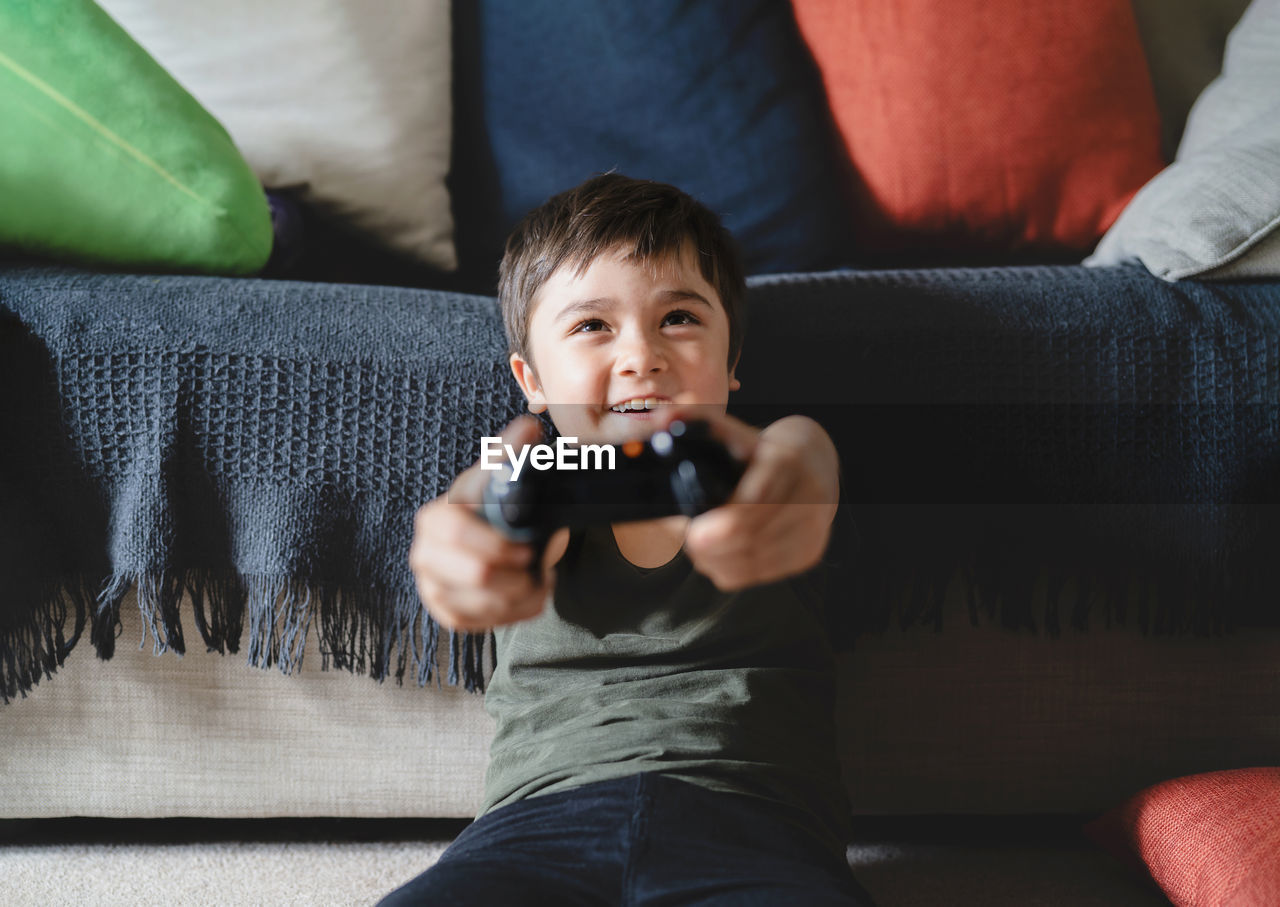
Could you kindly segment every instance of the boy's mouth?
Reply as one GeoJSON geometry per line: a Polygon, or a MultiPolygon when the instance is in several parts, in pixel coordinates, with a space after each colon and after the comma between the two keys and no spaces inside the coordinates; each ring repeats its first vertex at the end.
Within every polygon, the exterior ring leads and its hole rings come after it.
{"type": "Polygon", "coordinates": [[[638,397],[616,403],[609,407],[610,411],[615,413],[639,417],[648,415],[661,404],[671,402],[665,397],[650,396],[648,397],[638,397]]]}

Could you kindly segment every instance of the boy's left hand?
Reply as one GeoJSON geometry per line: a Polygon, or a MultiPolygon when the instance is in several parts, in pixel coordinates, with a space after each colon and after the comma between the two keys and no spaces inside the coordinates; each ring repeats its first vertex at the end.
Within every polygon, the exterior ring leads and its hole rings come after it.
{"type": "MultiPolygon", "coordinates": [[[[819,424],[805,416],[789,416],[771,424],[762,431],[726,414],[709,417],[702,413],[689,417],[708,420],[713,434],[726,444],[734,457],[746,461],[746,469],[728,503],[691,519],[684,547],[694,566],[724,592],[774,581],[809,570],[819,562],[827,546],[839,498],[839,458],[832,440],[819,424]]],[[[673,407],[662,424],[681,416],[678,408],[673,407]]]]}

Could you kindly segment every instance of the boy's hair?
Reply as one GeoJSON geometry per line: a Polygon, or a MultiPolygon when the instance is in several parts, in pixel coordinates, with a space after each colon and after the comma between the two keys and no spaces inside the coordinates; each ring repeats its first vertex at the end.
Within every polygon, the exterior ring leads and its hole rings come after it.
{"type": "Polygon", "coordinates": [[[528,331],[535,295],[560,266],[572,267],[581,275],[600,255],[621,246],[630,258],[642,264],[680,254],[686,242],[692,243],[702,276],[717,291],[728,317],[730,340],[727,367],[735,364],[743,342],[745,281],[736,245],[716,214],[684,192],[671,185],[606,172],[549,199],[518,222],[507,242],[499,273],[499,299],[511,351],[528,360],[528,331]]]}

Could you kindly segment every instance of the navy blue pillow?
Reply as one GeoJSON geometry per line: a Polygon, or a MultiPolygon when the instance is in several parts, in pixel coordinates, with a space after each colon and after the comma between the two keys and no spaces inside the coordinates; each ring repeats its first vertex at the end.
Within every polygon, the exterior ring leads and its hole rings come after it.
{"type": "Polygon", "coordinates": [[[749,273],[820,269],[845,264],[851,224],[850,168],[832,122],[820,77],[795,24],[789,0],[571,0],[478,0],[455,3],[455,150],[451,186],[462,267],[491,293],[505,236],[523,214],[551,196],[605,170],[675,184],[717,211],[738,241],[749,273]]]}

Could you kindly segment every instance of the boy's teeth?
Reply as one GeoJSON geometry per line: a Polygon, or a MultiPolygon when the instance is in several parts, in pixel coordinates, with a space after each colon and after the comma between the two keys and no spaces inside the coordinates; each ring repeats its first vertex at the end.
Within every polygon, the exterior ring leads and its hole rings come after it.
{"type": "Polygon", "coordinates": [[[659,399],[655,397],[648,398],[637,398],[614,405],[610,408],[616,412],[623,412],[645,410],[653,409],[658,404],[659,399]]]}

